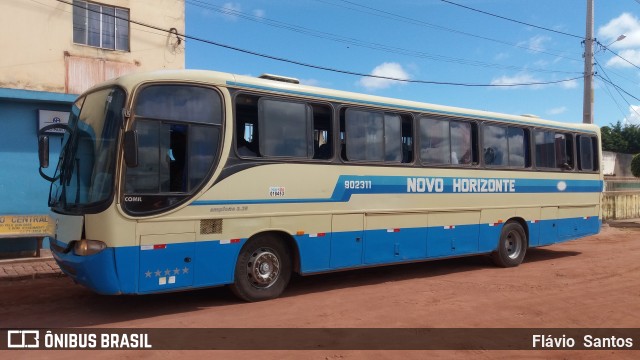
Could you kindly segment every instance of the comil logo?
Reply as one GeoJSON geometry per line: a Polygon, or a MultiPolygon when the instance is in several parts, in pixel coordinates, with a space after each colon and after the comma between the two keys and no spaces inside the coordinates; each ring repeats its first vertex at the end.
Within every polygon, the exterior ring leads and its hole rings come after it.
{"type": "Polygon", "coordinates": [[[7,340],[8,348],[39,348],[39,340],[40,334],[38,330],[8,330],[7,340]]]}

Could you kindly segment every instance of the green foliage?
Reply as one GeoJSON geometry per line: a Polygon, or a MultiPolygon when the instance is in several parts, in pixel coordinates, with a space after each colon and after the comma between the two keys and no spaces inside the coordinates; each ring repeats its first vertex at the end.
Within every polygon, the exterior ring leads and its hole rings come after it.
{"type": "Polygon", "coordinates": [[[631,170],[632,174],[636,177],[640,177],[640,154],[636,154],[633,158],[631,164],[631,170]]]}
{"type": "Polygon", "coordinates": [[[601,127],[603,150],[621,153],[632,154],[640,153],[640,126],[633,124],[625,124],[624,127],[620,121],[615,124],[611,124],[608,126],[601,127]]]}

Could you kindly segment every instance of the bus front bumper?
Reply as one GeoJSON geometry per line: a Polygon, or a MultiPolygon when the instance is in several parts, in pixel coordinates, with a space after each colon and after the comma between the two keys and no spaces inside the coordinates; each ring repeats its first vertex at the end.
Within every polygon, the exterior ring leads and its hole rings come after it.
{"type": "Polygon", "coordinates": [[[121,294],[120,283],[118,279],[115,263],[115,252],[113,248],[106,248],[96,254],[84,256],[77,255],[74,251],[73,246],[51,239],[50,241],[52,254],[62,271],[76,282],[100,294],[109,295],[114,295],[121,294]]]}

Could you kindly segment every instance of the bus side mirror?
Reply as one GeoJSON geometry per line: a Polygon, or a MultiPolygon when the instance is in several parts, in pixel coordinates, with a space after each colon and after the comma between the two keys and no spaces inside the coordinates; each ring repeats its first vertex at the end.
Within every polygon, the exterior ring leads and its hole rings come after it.
{"type": "Polygon", "coordinates": [[[48,168],[49,164],[49,136],[47,135],[43,135],[38,137],[38,151],[39,163],[41,168],[48,168]]]}
{"type": "Polygon", "coordinates": [[[127,167],[134,168],[138,166],[138,140],[137,131],[133,130],[125,131],[124,138],[124,156],[127,167]]]}

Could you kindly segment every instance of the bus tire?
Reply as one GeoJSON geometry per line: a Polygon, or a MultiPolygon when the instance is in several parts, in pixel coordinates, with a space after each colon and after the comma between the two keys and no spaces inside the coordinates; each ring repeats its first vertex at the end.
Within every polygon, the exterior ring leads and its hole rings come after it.
{"type": "Polygon", "coordinates": [[[234,282],[231,286],[232,292],[241,299],[250,302],[267,300],[276,298],[281,295],[288,283],[291,276],[291,259],[288,247],[280,239],[273,235],[265,234],[249,240],[241,250],[235,268],[234,282]]]}
{"type": "Polygon", "coordinates": [[[521,264],[525,256],[528,245],[526,233],[522,226],[517,222],[508,222],[503,227],[501,233],[497,250],[491,254],[491,258],[496,265],[502,267],[514,267],[521,264]]]}

